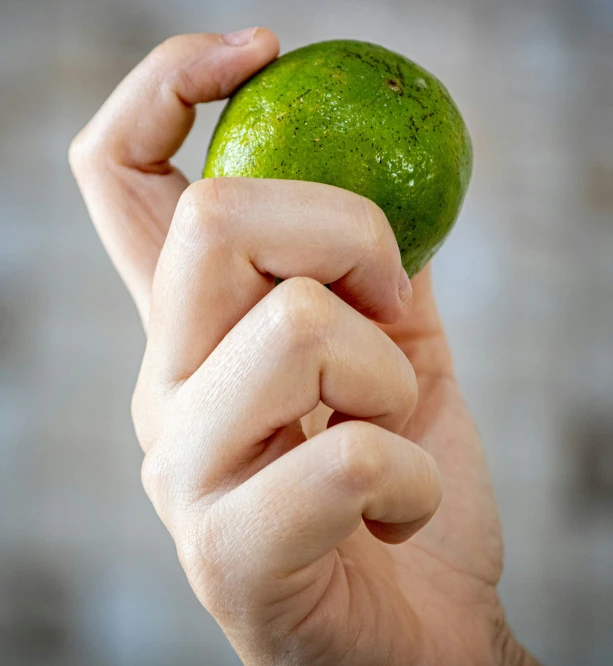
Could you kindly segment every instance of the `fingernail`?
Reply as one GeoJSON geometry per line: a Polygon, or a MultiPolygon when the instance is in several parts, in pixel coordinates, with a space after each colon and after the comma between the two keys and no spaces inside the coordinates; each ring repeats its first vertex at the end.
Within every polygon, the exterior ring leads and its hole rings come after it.
{"type": "Polygon", "coordinates": [[[253,39],[258,28],[256,27],[249,28],[234,32],[223,34],[222,39],[225,43],[231,46],[243,46],[249,44],[253,39]]]}
{"type": "Polygon", "coordinates": [[[408,276],[405,270],[402,268],[399,284],[399,297],[404,307],[407,308],[411,300],[412,294],[412,287],[408,276]]]}

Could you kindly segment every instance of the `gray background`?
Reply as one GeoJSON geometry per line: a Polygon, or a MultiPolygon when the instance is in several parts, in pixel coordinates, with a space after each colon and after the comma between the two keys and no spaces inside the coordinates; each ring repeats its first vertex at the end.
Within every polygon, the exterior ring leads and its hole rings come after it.
{"type": "MultiPolygon", "coordinates": [[[[474,180],[458,226],[435,262],[436,284],[462,383],[480,427],[491,464],[503,519],[508,559],[501,589],[511,622],[521,640],[548,664],[598,666],[613,664],[613,3],[606,0],[531,1],[449,0],[222,0],[0,0],[0,665],[224,666],[238,663],[220,631],[191,595],[168,537],[139,487],[140,454],[130,424],[129,401],[144,341],[133,307],[93,233],[65,160],[69,142],[125,73],[157,43],[171,34],[266,25],[278,31],[284,50],[325,38],[351,37],[379,42],[420,62],[447,83],[465,116],[476,146],[474,180]]],[[[209,134],[221,105],[205,108],[177,163],[197,179],[209,134]]]]}

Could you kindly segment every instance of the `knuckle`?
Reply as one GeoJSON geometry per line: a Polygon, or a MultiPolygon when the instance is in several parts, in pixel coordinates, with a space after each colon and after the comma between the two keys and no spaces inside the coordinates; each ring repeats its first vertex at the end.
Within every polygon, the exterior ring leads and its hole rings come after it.
{"type": "Polygon", "coordinates": [[[153,58],[165,60],[183,51],[189,39],[189,35],[179,34],[167,38],[153,48],[151,55],[153,58]]]}
{"type": "Polygon", "coordinates": [[[340,483],[349,490],[355,492],[366,492],[377,486],[385,472],[385,452],[383,443],[377,427],[365,422],[354,421],[345,423],[339,426],[340,435],[337,441],[338,447],[337,457],[338,463],[338,475],[340,483]]]}
{"type": "MultiPolygon", "coordinates": [[[[155,67],[162,75],[160,79],[162,86],[176,92],[184,100],[193,101],[200,97],[202,88],[201,79],[202,65],[200,57],[204,49],[209,50],[214,48],[220,44],[219,36],[211,33],[205,34],[181,34],[169,37],[153,49],[149,56],[155,67]]],[[[217,99],[226,96],[223,80],[223,68],[210,66],[207,70],[207,87],[211,97],[217,99]]]]}
{"type": "Polygon", "coordinates": [[[179,94],[182,99],[192,99],[197,91],[197,87],[187,67],[181,65],[187,51],[192,51],[195,45],[193,36],[183,34],[169,37],[154,48],[149,57],[157,72],[157,80],[161,92],[171,91],[179,94]]]}
{"type": "Polygon", "coordinates": [[[319,342],[324,338],[329,329],[332,318],[332,302],[328,290],[320,283],[310,278],[304,277],[297,277],[286,280],[276,290],[276,296],[273,300],[271,318],[282,329],[284,338],[292,346],[301,346],[306,343],[319,342]]]}
{"type": "Polygon", "coordinates": [[[207,178],[195,182],[188,186],[181,196],[179,203],[179,207],[183,209],[192,210],[210,209],[215,210],[223,207],[223,193],[217,178],[207,178]]]}
{"type": "Polygon", "coordinates": [[[160,454],[158,449],[151,449],[145,456],[141,468],[141,483],[147,495],[157,510],[160,505],[162,498],[166,495],[169,483],[170,471],[167,459],[160,454]]]}
{"type": "Polygon", "coordinates": [[[174,232],[188,242],[200,239],[206,234],[212,231],[218,234],[220,226],[218,222],[226,216],[225,188],[220,187],[218,179],[211,178],[198,181],[189,186],[181,195],[173,223],[174,232]]]}
{"type": "Polygon", "coordinates": [[[80,172],[87,161],[92,152],[88,145],[88,137],[87,128],[83,128],[73,139],[70,144],[68,152],[68,161],[73,173],[76,174],[80,172]]]}
{"type": "Polygon", "coordinates": [[[232,579],[238,576],[229,577],[228,572],[232,564],[223,544],[224,540],[218,537],[224,532],[219,530],[215,522],[215,505],[195,520],[185,523],[179,535],[175,538],[179,560],[190,585],[203,605],[211,612],[226,612],[230,610],[229,603],[235,596],[229,588],[232,584],[232,579]]]}
{"type": "Polygon", "coordinates": [[[132,396],[130,407],[132,421],[137,438],[144,452],[148,451],[155,443],[161,430],[160,426],[167,418],[173,403],[173,396],[164,385],[157,380],[155,367],[152,369],[147,351],[143,360],[132,396]]]}

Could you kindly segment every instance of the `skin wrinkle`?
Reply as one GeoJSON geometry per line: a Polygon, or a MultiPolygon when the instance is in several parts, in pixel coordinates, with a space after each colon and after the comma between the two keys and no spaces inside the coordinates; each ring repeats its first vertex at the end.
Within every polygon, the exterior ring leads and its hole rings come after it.
{"type": "Polygon", "coordinates": [[[323,592],[317,602],[303,618],[296,624],[292,628],[289,635],[294,635],[299,633],[301,629],[305,626],[316,611],[319,604],[323,603],[326,596],[329,592],[329,586],[336,573],[342,577],[344,584],[343,590],[345,591],[348,596],[348,606],[351,607],[351,589],[347,582],[347,572],[344,566],[340,566],[340,556],[337,550],[334,556],[333,566],[329,567],[330,572],[327,584],[324,588],[323,592]]]}
{"type": "MultiPolygon", "coordinates": [[[[164,51],[170,51],[174,57],[173,51],[177,50],[176,38],[171,38],[158,47],[159,52],[154,51],[151,56],[166,69],[159,78],[158,85],[161,95],[172,102],[176,100],[182,104],[190,115],[193,111],[195,117],[194,105],[198,103],[201,93],[201,88],[194,77],[193,72],[202,72],[210,69],[209,55],[197,54],[193,61],[186,63],[180,68],[171,66],[170,62],[166,66],[166,61],[170,59],[164,51]]],[[[218,99],[221,93],[219,84],[209,74],[207,84],[209,95],[212,99],[218,99]]],[[[179,40],[184,39],[179,36],[179,40]]]]}
{"type": "MultiPolygon", "coordinates": [[[[297,628],[304,625],[310,615],[314,613],[325,596],[335,571],[334,563],[329,568],[329,575],[311,576],[307,583],[298,588],[295,594],[289,585],[298,574],[293,574],[283,579],[288,587],[288,592],[262,608],[263,610],[281,605],[283,609],[272,616],[267,611],[259,616],[265,618],[270,632],[278,642],[286,641],[291,644],[293,635],[297,632],[297,628]],[[297,612],[300,617],[296,620],[297,612]]],[[[319,563],[315,563],[318,568],[324,569],[319,563]]]]}
{"type": "MultiPolygon", "coordinates": [[[[385,631],[382,631],[382,626],[383,618],[377,615],[374,619],[376,641],[379,645],[384,646],[388,643],[387,649],[383,648],[385,652],[381,655],[383,663],[390,663],[392,652],[391,641],[389,636],[385,637],[385,631]]],[[[372,586],[365,585],[365,589],[366,589],[373,607],[377,605],[384,605],[385,602],[375,593],[377,592],[372,586]],[[378,599],[374,598],[378,596],[378,599]]]]}

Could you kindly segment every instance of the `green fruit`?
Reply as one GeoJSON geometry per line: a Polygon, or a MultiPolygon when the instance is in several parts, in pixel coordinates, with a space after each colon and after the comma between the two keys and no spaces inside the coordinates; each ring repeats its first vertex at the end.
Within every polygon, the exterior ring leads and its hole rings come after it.
{"type": "Polygon", "coordinates": [[[222,113],[211,142],[203,177],[257,177],[315,181],[341,187],[369,198],[381,207],[393,228],[407,272],[412,276],[422,268],[441,245],[456,220],[469,183],[472,165],[472,147],[468,132],[458,109],[441,81],[409,60],[380,46],[356,41],[329,41],[304,47],[282,56],[256,75],[235,93],[222,113]]]}

